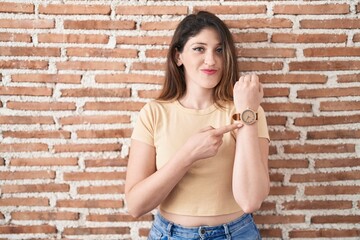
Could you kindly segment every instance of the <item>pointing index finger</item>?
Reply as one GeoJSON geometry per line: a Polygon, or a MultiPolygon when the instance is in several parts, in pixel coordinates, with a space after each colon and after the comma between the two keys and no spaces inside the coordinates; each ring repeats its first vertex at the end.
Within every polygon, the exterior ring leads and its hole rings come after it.
{"type": "Polygon", "coordinates": [[[217,135],[222,135],[226,133],[239,128],[242,127],[242,124],[238,123],[234,123],[232,124],[226,125],[213,130],[216,136],[217,135]]]}

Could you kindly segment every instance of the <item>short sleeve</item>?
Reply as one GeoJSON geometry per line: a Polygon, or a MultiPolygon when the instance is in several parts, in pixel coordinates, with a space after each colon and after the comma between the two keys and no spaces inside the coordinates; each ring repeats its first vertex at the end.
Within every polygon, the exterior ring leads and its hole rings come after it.
{"type": "Polygon", "coordinates": [[[262,107],[260,106],[258,109],[258,128],[258,135],[259,137],[268,139],[270,142],[270,139],[268,129],[265,113],[262,107]]]}
{"type": "Polygon", "coordinates": [[[153,113],[151,107],[151,106],[148,102],[140,111],[134,128],[132,134],[131,139],[137,140],[143,142],[152,146],[154,146],[154,120],[153,113]]]}

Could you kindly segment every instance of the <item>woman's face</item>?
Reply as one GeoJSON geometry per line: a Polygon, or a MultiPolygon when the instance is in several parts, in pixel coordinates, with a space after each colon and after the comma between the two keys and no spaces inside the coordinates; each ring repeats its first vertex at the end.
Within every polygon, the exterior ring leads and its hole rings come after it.
{"type": "Polygon", "coordinates": [[[179,66],[183,65],[184,69],[186,84],[188,89],[194,87],[206,89],[212,89],[220,82],[223,69],[223,51],[220,37],[216,30],[212,28],[205,28],[193,37],[189,38],[184,47],[182,52],[177,52],[177,65],[179,66]]]}

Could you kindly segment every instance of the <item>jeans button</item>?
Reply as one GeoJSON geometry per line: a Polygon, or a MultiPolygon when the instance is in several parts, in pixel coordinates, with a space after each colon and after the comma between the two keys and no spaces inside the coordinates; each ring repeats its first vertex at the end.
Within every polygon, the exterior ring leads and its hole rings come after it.
{"type": "Polygon", "coordinates": [[[201,229],[200,232],[201,234],[205,234],[206,232],[206,230],[205,229],[201,229]]]}

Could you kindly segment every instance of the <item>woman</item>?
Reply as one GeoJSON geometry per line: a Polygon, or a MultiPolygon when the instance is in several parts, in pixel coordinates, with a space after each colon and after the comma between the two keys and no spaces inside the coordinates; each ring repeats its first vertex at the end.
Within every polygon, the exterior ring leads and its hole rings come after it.
{"type": "Polygon", "coordinates": [[[183,19],[176,29],[168,51],[166,74],[163,89],[158,99],[145,105],[140,112],[139,118],[133,132],[128,165],[125,191],[128,210],[132,216],[138,217],[158,207],[158,213],[149,234],[149,239],[260,239],[259,232],[253,221],[251,213],[259,208],[269,191],[268,156],[269,138],[263,109],[259,106],[263,96],[263,89],[256,75],[248,75],[238,78],[238,72],[235,48],[230,31],[222,21],[212,13],[201,11],[196,14],[192,14],[183,19]]]}

